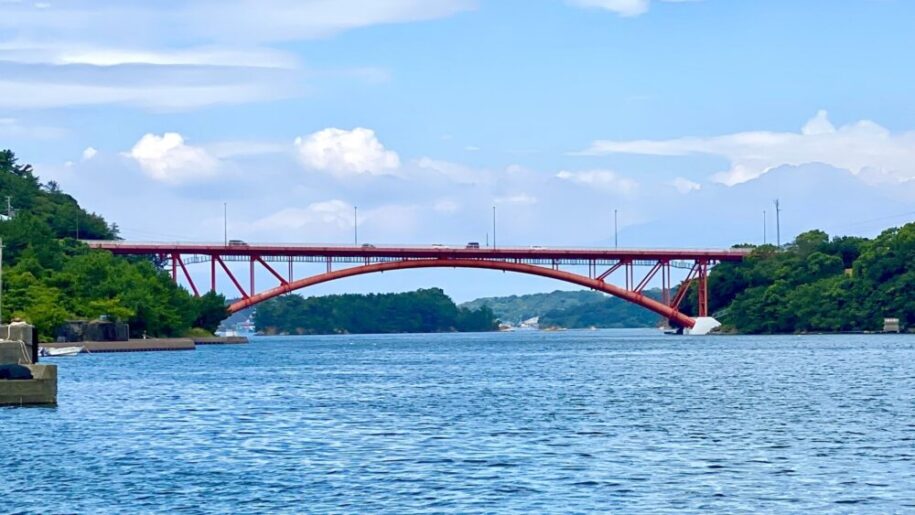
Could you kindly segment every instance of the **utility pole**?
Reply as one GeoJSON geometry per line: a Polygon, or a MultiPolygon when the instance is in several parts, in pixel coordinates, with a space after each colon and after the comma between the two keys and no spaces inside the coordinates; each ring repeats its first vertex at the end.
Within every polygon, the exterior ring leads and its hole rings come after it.
{"type": "Polygon", "coordinates": [[[763,210],[763,245],[767,245],[767,214],[766,210],[763,210]]]}
{"type": "Polygon", "coordinates": [[[614,209],[613,213],[614,217],[613,216],[614,230],[614,247],[618,249],[618,213],[617,209],[614,209]]]}
{"type": "Polygon", "coordinates": [[[224,202],[224,246],[228,246],[227,229],[227,202],[224,202]]]}
{"type": "Polygon", "coordinates": [[[358,207],[354,205],[354,246],[358,246],[358,207]]]}
{"type": "Polygon", "coordinates": [[[781,247],[780,232],[780,202],[778,198],[774,201],[776,213],[777,247],[779,248],[781,247]]]}
{"type": "Polygon", "coordinates": [[[486,236],[486,247],[489,247],[489,234],[487,231],[486,236]]]}

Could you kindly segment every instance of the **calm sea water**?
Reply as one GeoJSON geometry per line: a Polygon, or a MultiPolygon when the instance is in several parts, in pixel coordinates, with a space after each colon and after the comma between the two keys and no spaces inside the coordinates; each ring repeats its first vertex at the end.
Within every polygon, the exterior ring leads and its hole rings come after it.
{"type": "Polygon", "coordinates": [[[193,352],[109,354],[61,358],[58,408],[0,408],[0,512],[201,512],[577,512],[616,511],[915,512],[915,336],[718,337],[689,338],[620,331],[574,332],[464,335],[352,336],[256,339],[248,346],[202,347],[193,352]]]}

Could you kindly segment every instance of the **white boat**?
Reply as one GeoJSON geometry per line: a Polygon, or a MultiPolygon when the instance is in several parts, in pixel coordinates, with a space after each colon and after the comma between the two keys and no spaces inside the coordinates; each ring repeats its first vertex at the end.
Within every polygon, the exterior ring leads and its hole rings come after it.
{"type": "Polygon", "coordinates": [[[40,356],[49,357],[70,356],[74,356],[84,351],[86,349],[81,346],[73,346],[69,347],[40,347],[39,350],[40,356]]]}

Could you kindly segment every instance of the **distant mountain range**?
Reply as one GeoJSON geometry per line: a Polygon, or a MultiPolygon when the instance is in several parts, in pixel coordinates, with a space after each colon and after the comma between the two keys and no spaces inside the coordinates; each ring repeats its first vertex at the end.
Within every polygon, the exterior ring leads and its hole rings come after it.
{"type": "MultiPolygon", "coordinates": [[[[651,311],[626,301],[594,291],[553,291],[555,292],[517,296],[480,298],[460,305],[472,309],[488,306],[501,321],[517,325],[522,321],[538,316],[541,327],[556,326],[567,328],[582,328],[591,327],[606,328],[653,327],[658,325],[659,317],[651,311]]],[[[645,294],[654,298],[660,298],[659,290],[650,290],[645,294]]]]}

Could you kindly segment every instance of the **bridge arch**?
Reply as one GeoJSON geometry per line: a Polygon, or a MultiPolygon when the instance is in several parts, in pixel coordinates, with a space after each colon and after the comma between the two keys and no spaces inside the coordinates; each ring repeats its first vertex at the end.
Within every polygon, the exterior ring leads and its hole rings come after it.
{"type": "Polygon", "coordinates": [[[524,263],[503,261],[455,258],[457,259],[410,259],[361,265],[327,272],[290,282],[240,300],[229,306],[229,311],[233,313],[278,296],[307,287],[331,281],[359,275],[389,271],[428,268],[456,268],[483,269],[521,273],[556,279],[606,293],[646,308],[685,328],[692,328],[696,321],[675,308],[650,298],[639,292],[631,291],[609,283],[597,278],[593,278],[570,272],[524,263]]]}

